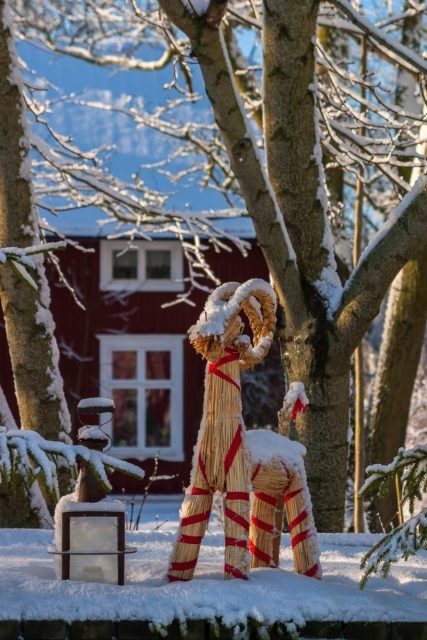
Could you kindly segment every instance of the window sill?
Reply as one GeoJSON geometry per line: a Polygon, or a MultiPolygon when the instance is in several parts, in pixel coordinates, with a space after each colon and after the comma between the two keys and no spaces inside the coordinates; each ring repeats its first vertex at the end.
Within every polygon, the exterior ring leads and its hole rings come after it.
{"type": "Polygon", "coordinates": [[[158,448],[153,448],[113,447],[107,452],[111,455],[121,459],[133,459],[142,462],[149,459],[154,459],[158,455],[159,460],[164,461],[179,462],[183,462],[185,458],[183,451],[171,448],[172,447],[158,448]]]}
{"type": "Polygon", "coordinates": [[[145,281],[125,280],[110,280],[108,281],[101,281],[100,286],[100,290],[105,291],[124,291],[137,293],[142,292],[180,292],[184,291],[184,283],[180,282],[156,280],[145,281]]]}

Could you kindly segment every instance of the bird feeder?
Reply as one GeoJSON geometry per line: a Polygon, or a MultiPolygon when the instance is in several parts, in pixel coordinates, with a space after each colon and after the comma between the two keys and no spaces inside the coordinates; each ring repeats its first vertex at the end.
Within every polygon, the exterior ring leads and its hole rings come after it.
{"type": "MultiPolygon", "coordinates": [[[[123,585],[125,573],[125,554],[136,552],[136,548],[125,547],[125,505],[117,500],[105,500],[106,493],[88,464],[82,463],[77,484],[77,501],[68,498],[61,507],[60,522],[55,524],[60,526],[60,532],[56,531],[57,543],[61,542],[61,551],[57,552],[61,557],[61,580],[75,580],[123,585]]],[[[102,452],[110,440],[100,427],[91,425],[83,425],[78,431],[78,443],[91,450],[102,452]]],[[[89,414],[114,413],[114,401],[106,399],[93,398],[80,401],[78,408],[78,414],[81,421],[83,416],[89,414]]]]}

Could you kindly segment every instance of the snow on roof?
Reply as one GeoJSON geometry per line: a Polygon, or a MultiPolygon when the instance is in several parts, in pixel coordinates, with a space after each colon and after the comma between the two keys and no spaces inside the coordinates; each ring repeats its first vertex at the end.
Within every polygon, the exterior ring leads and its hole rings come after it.
{"type": "MultiPolygon", "coordinates": [[[[120,233],[116,223],[100,224],[98,220],[100,216],[88,216],[85,218],[81,216],[75,218],[70,214],[68,214],[51,221],[52,226],[68,237],[91,238],[96,238],[105,239],[113,235],[116,238],[120,233]]],[[[215,226],[219,229],[223,230],[224,234],[237,236],[242,239],[250,240],[255,238],[255,233],[252,221],[249,217],[241,217],[222,218],[215,221],[215,226]]],[[[149,232],[145,235],[154,239],[174,239],[177,237],[171,232],[149,232]]],[[[130,228],[123,226],[121,229],[124,235],[130,228]]]]}

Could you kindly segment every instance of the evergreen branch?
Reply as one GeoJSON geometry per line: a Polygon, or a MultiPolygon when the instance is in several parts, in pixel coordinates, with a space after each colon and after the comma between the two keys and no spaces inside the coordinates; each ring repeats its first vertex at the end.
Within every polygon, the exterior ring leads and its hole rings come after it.
{"type": "Polygon", "coordinates": [[[401,447],[392,462],[387,465],[377,464],[369,466],[366,470],[368,477],[359,493],[360,497],[377,490],[381,496],[387,492],[391,479],[400,476],[402,487],[402,504],[408,502],[411,518],[386,534],[363,556],[361,563],[361,568],[364,572],[359,587],[364,587],[370,575],[377,573],[379,569],[383,577],[388,577],[392,564],[403,558],[405,561],[420,550],[427,550],[427,509],[422,509],[418,514],[414,515],[416,499],[422,501],[422,495],[427,489],[427,445],[418,445],[408,451],[401,447]]]}

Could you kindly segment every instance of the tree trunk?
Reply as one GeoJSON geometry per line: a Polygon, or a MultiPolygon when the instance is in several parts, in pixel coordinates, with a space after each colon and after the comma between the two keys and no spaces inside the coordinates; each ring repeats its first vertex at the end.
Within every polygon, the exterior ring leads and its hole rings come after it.
{"type": "MultiPolygon", "coordinates": [[[[393,283],[386,312],[385,325],[375,383],[371,422],[372,437],[370,463],[387,463],[391,461],[400,447],[404,446],[412,392],[423,344],[427,317],[427,250],[419,259],[408,262],[393,283]]],[[[378,498],[374,499],[374,511],[379,514],[384,527],[397,523],[397,503],[395,486],[391,483],[389,495],[382,499],[378,498]]],[[[380,524],[374,520],[373,526],[380,524]]]]}
{"type": "MultiPolygon", "coordinates": [[[[49,439],[66,438],[70,427],[69,415],[65,402],[62,383],[58,366],[59,355],[54,335],[54,325],[49,308],[50,296],[42,255],[34,258],[37,267],[34,277],[39,287],[35,292],[6,264],[0,268],[0,296],[4,317],[22,428],[33,429],[49,439]]],[[[22,98],[16,52],[11,34],[11,14],[6,0],[0,0],[0,246],[26,247],[40,243],[38,224],[32,201],[28,136],[25,127],[25,107],[22,98]]]]}
{"type": "MultiPolygon", "coordinates": [[[[307,449],[305,463],[309,487],[313,504],[313,511],[317,529],[322,532],[342,531],[344,522],[345,500],[345,492],[341,489],[346,486],[348,444],[347,439],[349,418],[350,372],[350,358],[340,356],[333,351],[333,338],[329,335],[326,324],[319,324],[316,332],[291,336],[288,327],[280,326],[278,331],[282,352],[283,364],[288,383],[299,381],[304,383],[309,402],[308,409],[297,417],[296,424],[291,426],[290,438],[299,440],[307,449]]],[[[279,423],[279,432],[283,431],[279,423]]]]}
{"type": "MultiPolygon", "coordinates": [[[[0,528],[7,527],[17,528],[18,527],[40,527],[44,528],[52,526],[52,519],[50,515],[44,498],[42,494],[37,479],[29,490],[25,485],[22,477],[17,477],[14,482],[13,488],[2,483],[0,485],[0,528]]],[[[2,388],[0,387],[0,426],[7,430],[12,430],[17,428],[2,388]]]]}
{"type": "MultiPolygon", "coordinates": [[[[423,345],[427,318],[427,250],[406,265],[392,284],[388,302],[377,371],[374,384],[374,391],[371,415],[371,463],[387,463],[391,461],[400,447],[404,447],[412,393],[423,345]]],[[[371,527],[376,530],[399,524],[398,513],[399,509],[395,483],[390,483],[388,495],[382,498],[376,497],[373,501],[371,527]]],[[[396,104],[402,107],[404,111],[416,113],[421,110],[420,99],[415,97],[417,92],[417,80],[404,69],[399,69],[397,79],[396,104]]],[[[422,13],[407,17],[403,22],[402,43],[417,52],[421,51],[422,13]]],[[[414,183],[420,170],[403,167],[399,172],[406,181],[414,183]]],[[[406,0],[404,10],[411,9],[411,3],[406,0]]],[[[420,146],[422,152],[427,150],[425,143],[420,146]]],[[[427,132],[425,123],[422,128],[427,132]]]]}

